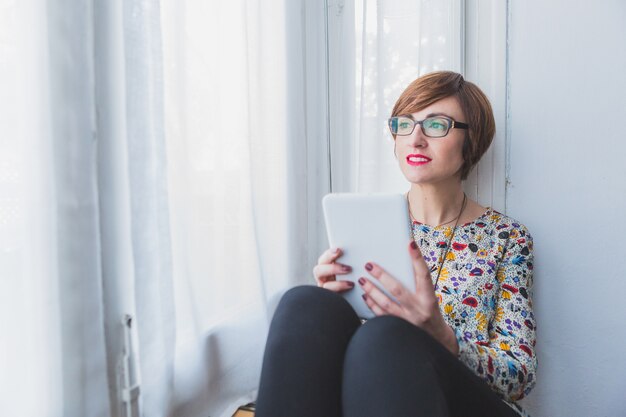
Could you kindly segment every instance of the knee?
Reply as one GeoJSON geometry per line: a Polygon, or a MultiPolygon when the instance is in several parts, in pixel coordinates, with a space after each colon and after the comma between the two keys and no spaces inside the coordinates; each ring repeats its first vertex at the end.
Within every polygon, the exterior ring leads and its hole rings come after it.
{"type": "Polygon", "coordinates": [[[344,349],[353,333],[360,325],[360,320],[348,302],[341,296],[328,290],[312,286],[300,286],[288,290],[281,298],[271,322],[270,334],[279,338],[287,332],[289,337],[322,339],[326,338],[345,340],[344,349]]]}
{"type": "Polygon", "coordinates": [[[412,324],[404,319],[390,315],[385,315],[376,317],[366,322],[361,328],[362,337],[383,340],[389,340],[396,337],[401,337],[405,335],[409,335],[415,338],[424,339],[428,334],[425,330],[412,324]]]}
{"type": "Polygon", "coordinates": [[[403,319],[393,316],[380,316],[368,321],[357,331],[352,340],[349,349],[349,353],[356,352],[357,356],[377,357],[393,355],[402,355],[409,354],[416,357],[427,358],[431,355],[424,354],[420,354],[420,351],[426,351],[432,348],[434,340],[426,331],[410,323],[403,319]]]}
{"type": "Polygon", "coordinates": [[[281,310],[295,311],[312,308],[313,309],[317,308],[320,304],[333,303],[334,294],[327,290],[315,286],[307,285],[292,287],[283,294],[277,307],[277,311],[281,310]]]}
{"type": "Polygon", "coordinates": [[[295,316],[305,316],[314,317],[320,321],[333,321],[341,317],[348,315],[352,315],[357,319],[356,315],[351,307],[343,297],[335,293],[325,289],[314,286],[307,285],[305,286],[299,286],[289,289],[282,297],[276,309],[275,316],[284,316],[292,318],[295,316]]]}
{"type": "Polygon", "coordinates": [[[300,286],[292,287],[286,291],[281,298],[280,304],[285,305],[298,305],[301,303],[306,303],[310,300],[315,298],[324,297],[328,291],[318,287],[310,285],[302,285],[300,286]]]}

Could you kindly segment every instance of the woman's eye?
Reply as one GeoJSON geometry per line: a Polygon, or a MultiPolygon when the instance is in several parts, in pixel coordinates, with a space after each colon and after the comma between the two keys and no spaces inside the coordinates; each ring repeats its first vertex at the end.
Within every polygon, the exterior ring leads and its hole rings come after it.
{"type": "Polygon", "coordinates": [[[427,123],[427,127],[432,129],[441,130],[446,130],[447,126],[447,125],[444,121],[434,119],[436,120],[429,120],[427,123]]]}
{"type": "Polygon", "coordinates": [[[402,129],[406,129],[410,127],[410,124],[407,122],[401,122],[400,121],[399,126],[402,129]]]}

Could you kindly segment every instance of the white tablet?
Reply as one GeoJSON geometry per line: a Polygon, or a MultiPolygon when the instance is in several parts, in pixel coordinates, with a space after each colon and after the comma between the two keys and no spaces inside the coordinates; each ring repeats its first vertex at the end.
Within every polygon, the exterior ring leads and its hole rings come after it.
{"type": "Polygon", "coordinates": [[[364,266],[367,261],[375,262],[400,281],[408,290],[415,291],[414,273],[408,249],[408,245],[412,238],[412,233],[406,198],[401,194],[371,194],[335,193],[324,196],[322,203],[330,247],[340,247],[344,254],[336,261],[354,268],[350,274],[335,275],[338,280],[349,280],[355,283],[354,289],[341,293],[352,306],[360,318],[374,318],[373,313],[362,298],[363,291],[357,281],[362,276],[367,277],[394,300],[381,284],[366,271],[364,266]]]}

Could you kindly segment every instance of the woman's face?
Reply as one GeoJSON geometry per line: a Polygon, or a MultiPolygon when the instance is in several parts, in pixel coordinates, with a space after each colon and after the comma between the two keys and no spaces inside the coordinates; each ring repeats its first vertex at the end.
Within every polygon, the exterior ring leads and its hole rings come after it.
{"type": "MultiPolygon", "coordinates": [[[[434,184],[453,179],[460,181],[460,169],[463,164],[462,149],[465,136],[467,131],[463,129],[450,129],[445,137],[437,138],[432,138],[425,136],[421,129],[420,125],[416,125],[412,134],[407,136],[396,136],[396,152],[401,170],[409,182],[419,184],[434,184]]],[[[458,122],[466,122],[461,107],[455,97],[447,97],[417,112],[412,114],[414,120],[420,121],[434,115],[441,115],[446,116],[458,122]]]]}

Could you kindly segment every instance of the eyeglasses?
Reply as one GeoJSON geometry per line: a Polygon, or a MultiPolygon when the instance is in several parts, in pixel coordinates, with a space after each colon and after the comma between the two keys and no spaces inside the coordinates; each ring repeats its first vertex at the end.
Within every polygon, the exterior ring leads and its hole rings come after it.
{"type": "Polygon", "coordinates": [[[468,129],[469,125],[465,123],[459,122],[444,116],[437,116],[429,117],[421,121],[417,121],[408,116],[399,116],[397,117],[392,117],[388,119],[388,125],[390,130],[393,135],[397,135],[404,136],[412,134],[417,124],[419,124],[422,132],[425,136],[433,138],[438,138],[446,136],[451,128],[463,129],[468,129]]]}

